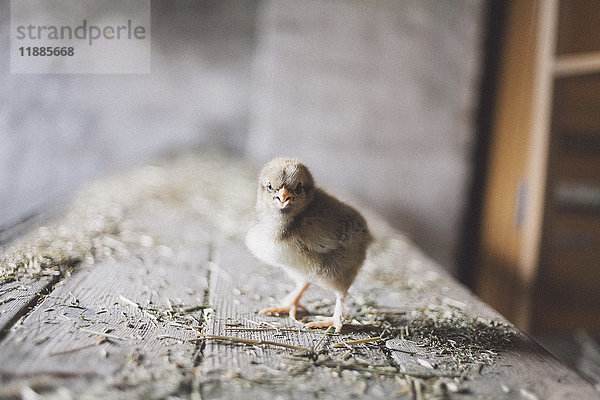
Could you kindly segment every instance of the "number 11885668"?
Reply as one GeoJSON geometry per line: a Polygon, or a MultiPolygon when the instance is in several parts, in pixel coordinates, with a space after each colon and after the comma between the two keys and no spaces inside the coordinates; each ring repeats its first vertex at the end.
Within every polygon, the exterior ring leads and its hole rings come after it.
{"type": "Polygon", "coordinates": [[[20,56],[35,56],[33,57],[42,56],[74,56],[75,52],[73,47],[57,47],[47,46],[45,47],[21,47],[18,49],[20,56]]]}

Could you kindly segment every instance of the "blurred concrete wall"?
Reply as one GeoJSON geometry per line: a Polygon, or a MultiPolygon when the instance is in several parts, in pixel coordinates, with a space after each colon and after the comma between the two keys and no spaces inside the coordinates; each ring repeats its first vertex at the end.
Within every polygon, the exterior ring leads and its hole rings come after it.
{"type": "Polygon", "coordinates": [[[252,157],[263,160],[275,154],[295,154],[305,159],[323,181],[345,188],[382,211],[393,223],[407,231],[428,253],[448,266],[454,259],[468,183],[481,49],[480,44],[483,19],[483,3],[474,0],[378,1],[321,1],[273,0],[262,3],[259,15],[254,84],[248,152],[252,157]]]}
{"type": "Polygon", "coordinates": [[[24,75],[10,73],[9,40],[10,15],[9,1],[3,0],[0,6],[0,227],[8,225],[32,213],[42,205],[68,192],[84,181],[112,169],[141,162],[172,151],[207,145],[220,145],[241,152],[246,137],[254,33],[257,1],[153,1],[151,11],[152,73],[135,75],[62,75],[58,74],[24,75]]]}
{"type": "Polygon", "coordinates": [[[425,250],[448,266],[452,264],[466,191],[478,75],[483,2],[476,0],[377,1],[341,0],[152,1],[152,73],[148,75],[21,75],[9,73],[9,1],[0,0],[0,228],[15,222],[84,181],[115,168],[144,161],[163,154],[192,147],[221,146],[260,161],[277,154],[293,154],[305,159],[322,183],[330,183],[360,197],[407,231],[425,250]]]}

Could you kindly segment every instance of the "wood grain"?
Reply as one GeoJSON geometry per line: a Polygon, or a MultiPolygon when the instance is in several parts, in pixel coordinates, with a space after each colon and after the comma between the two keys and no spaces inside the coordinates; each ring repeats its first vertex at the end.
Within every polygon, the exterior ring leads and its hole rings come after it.
{"type": "MultiPolygon", "coordinates": [[[[213,311],[209,316],[206,326],[206,334],[231,336],[243,338],[284,343],[313,350],[319,345],[312,356],[297,351],[266,345],[249,346],[241,344],[208,339],[204,349],[203,371],[207,376],[220,375],[235,376],[242,384],[236,384],[234,379],[222,381],[219,387],[205,386],[205,394],[209,397],[222,392],[245,394],[251,393],[260,398],[269,397],[273,390],[270,384],[277,384],[277,393],[284,394],[286,398],[304,398],[315,394],[344,397],[360,394],[381,398],[389,398],[397,389],[397,383],[391,377],[365,381],[356,379],[361,373],[346,371],[342,373],[335,368],[336,363],[346,362],[342,357],[348,352],[348,348],[333,349],[332,345],[339,342],[370,337],[369,333],[357,331],[350,325],[345,326],[340,335],[326,334],[326,329],[305,330],[302,323],[292,321],[287,315],[273,316],[260,314],[259,310],[273,304],[284,297],[287,290],[293,289],[293,284],[280,269],[258,263],[240,241],[224,241],[217,246],[211,270],[209,303],[213,311]],[[327,349],[327,355],[319,355],[320,350],[327,349]]],[[[365,344],[356,348],[351,356],[373,365],[390,365],[387,357],[377,344],[365,344]]],[[[303,303],[311,310],[313,305],[321,305],[324,299],[333,299],[334,294],[317,287],[310,287],[305,295],[303,303]]],[[[333,301],[320,311],[329,314],[333,313],[333,301]]]]}
{"type": "Polygon", "coordinates": [[[197,361],[199,349],[191,340],[196,337],[194,326],[201,325],[206,285],[206,280],[199,279],[205,275],[208,252],[206,248],[196,250],[196,265],[163,263],[147,254],[145,261],[102,263],[81,266],[67,279],[48,295],[42,303],[22,321],[0,345],[0,378],[9,379],[48,376],[64,379],[80,378],[79,383],[97,377],[83,392],[105,394],[124,388],[134,388],[141,393],[152,392],[166,394],[176,391],[182,379],[180,368],[192,369],[197,361]],[[182,314],[176,310],[193,310],[182,314]],[[161,378],[160,385],[154,381],[161,378]]]}
{"type": "MultiPolygon", "coordinates": [[[[23,301],[11,300],[0,304],[1,318],[8,333],[0,342],[0,398],[20,398],[33,392],[49,396],[79,398],[221,398],[382,398],[433,398],[470,399],[481,398],[508,399],[598,399],[598,391],[509,324],[502,316],[470,293],[397,231],[373,214],[367,213],[370,227],[376,239],[346,301],[348,318],[340,334],[325,334],[325,330],[307,330],[286,316],[260,315],[259,309],[277,304],[294,285],[280,269],[264,265],[253,258],[242,242],[243,219],[253,205],[228,211],[228,203],[208,193],[192,191],[186,180],[179,181],[176,175],[154,186],[161,197],[149,195],[130,208],[116,230],[101,239],[109,245],[95,261],[87,258],[40,298],[49,281],[20,282],[25,289],[10,284],[0,287],[0,301],[21,292],[23,301]],[[488,349],[496,353],[479,366],[468,360],[458,371],[443,367],[450,357],[414,335],[405,340],[402,331],[408,327],[423,334],[455,337],[478,318],[515,331],[510,346],[488,349]],[[381,336],[383,340],[333,348],[333,344],[353,341],[381,336]],[[435,319],[447,316],[447,332],[436,328],[435,319]],[[218,204],[220,217],[206,215],[218,204]],[[276,344],[308,349],[304,351],[283,347],[276,344]],[[213,223],[227,217],[223,226],[213,223]],[[240,343],[240,339],[253,340],[251,344],[240,343]],[[204,335],[217,335],[222,339],[208,338],[204,335]],[[15,325],[16,315],[24,317],[15,325]]],[[[302,301],[310,312],[298,317],[312,319],[333,313],[334,294],[311,285],[302,301]]],[[[186,161],[184,170],[195,176],[212,176],[214,169],[236,180],[236,188],[244,193],[253,191],[254,182],[234,169],[224,171],[212,157],[214,166],[186,161]]]]}
{"type": "Polygon", "coordinates": [[[59,274],[52,276],[47,276],[36,279],[25,279],[8,283],[4,285],[0,286],[0,340],[4,337],[12,326],[24,315],[35,306],[42,295],[47,293],[59,279],[59,274]]]}

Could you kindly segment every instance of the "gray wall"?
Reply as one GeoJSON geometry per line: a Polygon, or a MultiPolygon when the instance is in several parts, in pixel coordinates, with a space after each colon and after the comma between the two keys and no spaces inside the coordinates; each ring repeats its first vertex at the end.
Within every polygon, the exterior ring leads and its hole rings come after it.
{"type": "Polygon", "coordinates": [[[277,154],[294,154],[306,160],[323,184],[332,184],[360,197],[410,234],[430,254],[447,265],[452,265],[468,177],[475,96],[479,70],[482,2],[477,0],[353,1],[282,0],[264,1],[153,1],[152,6],[152,73],[148,75],[18,75],[9,73],[9,1],[0,1],[0,226],[9,225],[86,180],[110,170],[181,149],[218,145],[245,155],[258,162],[277,154]]]}
{"type": "Polygon", "coordinates": [[[10,74],[9,51],[9,1],[0,1],[0,226],[5,226],[33,212],[46,202],[71,190],[84,181],[114,168],[141,162],[171,151],[214,144],[242,152],[247,129],[252,52],[255,27],[256,1],[158,1],[152,3],[152,74],[126,75],[65,75],[55,74],[33,75],[10,74]]]}
{"type": "Polygon", "coordinates": [[[262,4],[258,26],[254,84],[248,153],[261,161],[275,154],[295,154],[304,158],[324,181],[345,188],[375,206],[396,225],[404,229],[432,256],[448,265],[453,261],[468,183],[480,58],[480,41],[483,10],[481,2],[472,0],[450,1],[315,1],[273,0],[262,4]]]}

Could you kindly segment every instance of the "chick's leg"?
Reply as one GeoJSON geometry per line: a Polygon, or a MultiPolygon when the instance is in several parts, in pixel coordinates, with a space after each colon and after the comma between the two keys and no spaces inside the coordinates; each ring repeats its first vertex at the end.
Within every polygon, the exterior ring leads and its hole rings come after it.
{"type": "Polygon", "coordinates": [[[305,326],[308,328],[325,327],[334,326],[336,332],[340,332],[343,325],[344,313],[344,302],[346,293],[336,293],[336,303],[333,316],[309,323],[305,326]]]}
{"type": "Polygon", "coordinates": [[[303,306],[299,304],[300,299],[310,284],[306,282],[299,282],[296,287],[293,291],[289,293],[283,301],[281,306],[266,308],[259,311],[264,314],[283,313],[288,313],[290,317],[294,320],[296,320],[296,312],[298,309],[307,310],[303,306]]]}

